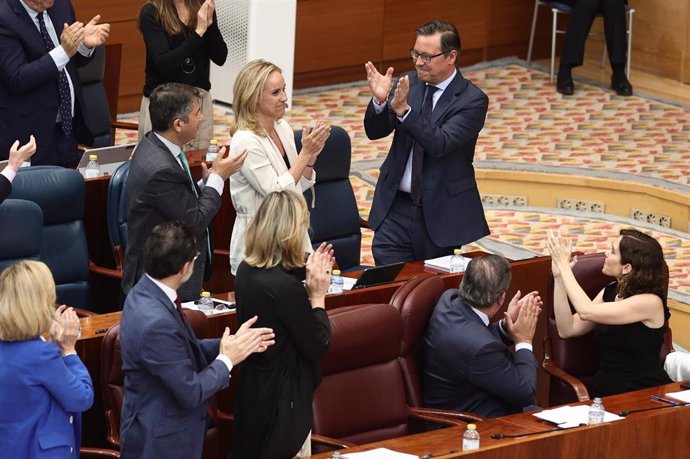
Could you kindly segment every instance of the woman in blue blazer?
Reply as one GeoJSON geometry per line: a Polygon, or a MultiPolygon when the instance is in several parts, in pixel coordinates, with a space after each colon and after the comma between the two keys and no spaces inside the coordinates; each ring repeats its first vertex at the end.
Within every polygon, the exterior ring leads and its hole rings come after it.
{"type": "Polygon", "coordinates": [[[75,345],[78,335],[79,321],[73,309],[62,306],[56,311],[54,305],[56,297],[54,281],[46,265],[36,261],[21,261],[5,269],[0,276],[0,385],[0,458],[79,458],[81,412],[87,410],[93,403],[93,386],[88,371],[76,354],[75,345]],[[44,333],[49,335],[49,342],[43,338],[44,333]]]}

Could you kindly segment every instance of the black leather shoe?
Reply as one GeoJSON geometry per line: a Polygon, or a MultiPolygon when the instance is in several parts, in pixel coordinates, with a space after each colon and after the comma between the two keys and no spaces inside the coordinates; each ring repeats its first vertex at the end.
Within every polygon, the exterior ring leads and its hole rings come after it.
{"type": "Polygon", "coordinates": [[[557,78],[557,92],[563,95],[574,95],[574,84],[572,79],[557,78]]]}
{"type": "Polygon", "coordinates": [[[622,78],[617,78],[611,77],[611,88],[615,91],[617,95],[622,96],[630,96],[633,94],[633,90],[632,86],[628,80],[624,75],[622,78]]]}

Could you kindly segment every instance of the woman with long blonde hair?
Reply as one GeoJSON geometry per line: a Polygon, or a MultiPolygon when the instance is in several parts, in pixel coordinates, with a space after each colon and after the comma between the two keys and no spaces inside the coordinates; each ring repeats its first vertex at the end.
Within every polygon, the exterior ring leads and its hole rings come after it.
{"type": "Polygon", "coordinates": [[[313,394],[320,381],[318,361],[326,352],[330,339],[330,323],[325,310],[325,297],[330,283],[331,271],[334,262],[332,247],[324,243],[305,260],[303,241],[304,233],[309,224],[309,213],[303,196],[293,191],[283,191],[267,194],[247,230],[246,249],[247,256],[238,268],[235,285],[238,324],[243,323],[257,314],[259,318],[255,326],[272,327],[275,334],[275,344],[264,353],[251,356],[239,366],[235,381],[236,394],[235,403],[234,439],[232,443],[232,458],[287,458],[310,455],[310,432],[313,421],[312,404],[313,394]]]}
{"type": "Polygon", "coordinates": [[[146,76],[139,116],[139,139],[152,128],[148,111],[148,97],[157,86],[164,83],[183,83],[198,88],[201,93],[201,108],[204,118],[196,139],[189,144],[190,149],[207,148],[213,135],[213,106],[209,91],[211,86],[209,77],[211,61],[220,66],[226,61],[228,50],[218,27],[215,12],[215,0],[149,0],[140,10],[139,25],[146,48],[146,76]]]}

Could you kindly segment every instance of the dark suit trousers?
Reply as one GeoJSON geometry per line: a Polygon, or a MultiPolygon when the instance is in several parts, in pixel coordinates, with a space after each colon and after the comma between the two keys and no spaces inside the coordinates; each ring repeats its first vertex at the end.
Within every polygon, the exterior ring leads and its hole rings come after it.
{"type": "Polygon", "coordinates": [[[31,165],[56,165],[71,168],[75,167],[80,159],[74,131],[68,138],[63,131],[61,123],[56,123],[52,135],[52,141],[47,145],[45,149],[39,150],[31,159],[31,165]]]}
{"type": "Polygon", "coordinates": [[[452,254],[455,247],[440,247],[435,245],[431,239],[427,230],[424,218],[424,207],[420,205],[415,205],[409,200],[396,196],[387,215],[375,233],[372,246],[373,255],[377,266],[404,261],[404,262],[439,257],[445,255],[452,254]]]}
{"type": "Polygon", "coordinates": [[[565,3],[571,4],[574,8],[573,12],[569,20],[560,60],[560,67],[576,67],[582,65],[585,47],[585,43],[593,22],[597,14],[602,14],[604,19],[604,26],[607,48],[611,65],[623,65],[627,62],[626,57],[627,48],[625,0],[561,0],[565,3]]]}

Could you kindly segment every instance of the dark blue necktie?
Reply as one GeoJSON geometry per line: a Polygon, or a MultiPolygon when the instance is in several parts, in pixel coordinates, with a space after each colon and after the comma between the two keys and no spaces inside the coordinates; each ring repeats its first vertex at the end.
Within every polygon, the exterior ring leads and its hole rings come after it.
{"type": "MultiPolygon", "coordinates": [[[[413,152],[411,172],[411,198],[415,204],[421,203],[422,193],[422,182],[424,151],[422,146],[415,142],[413,148],[413,152]]],[[[431,125],[431,120],[433,108],[433,94],[439,89],[435,86],[427,85],[426,94],[421,109],[421,118],[431,125]]]]}
{"type": "MultiPolygon", "coordinates": [[[[58,80],[59,100],[59,112],[61,117],[63,133],[68,137],[72,134],[72,104],[68,79],[65,69],[64,69],[59,72],[57,79],[58,80]]],[[[40,33],[42,37],[47,50],[50,51],[55,48],[55,46],[47,30],[42,11],[37,15],[40,33]]]]}

